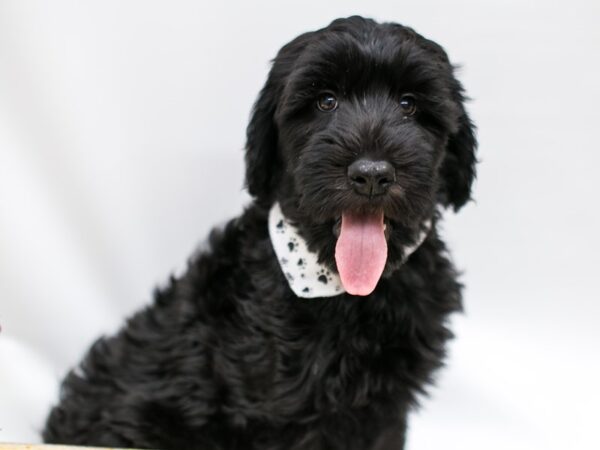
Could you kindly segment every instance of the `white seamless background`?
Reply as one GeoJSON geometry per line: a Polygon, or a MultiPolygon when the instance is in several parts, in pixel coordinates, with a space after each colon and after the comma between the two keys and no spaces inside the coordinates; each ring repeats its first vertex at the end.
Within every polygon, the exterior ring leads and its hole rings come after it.
{"type": "Polygon", "coordinates": [[[466,312],[452,320],[456,335],[446,367],[419,412],[411,416],[408,449],[598,449],[600,309],[597,275],[600,266],[599,157],[600,3],[596,1],[377,1],[249,1],[245,2],[0,0],[0,357],[0,441],[36,441],[49,405],[56,399],[59,380],[98,335],[115,331],[127,315],[150,301],[152,288],[183,268],[188,257],[212,227],[239,213],[248,196],[242,190],[245,128],[251,106],[266,77],[270,60],[281,46],[299,33],[324,26],[337,17],[355,14],[406,24],[446,47],[472,100],[468,108],[479,130],[481,164],[472,202],[457,215],[448,212],[443,232],[458,267],[464,270],[466,312]]]}

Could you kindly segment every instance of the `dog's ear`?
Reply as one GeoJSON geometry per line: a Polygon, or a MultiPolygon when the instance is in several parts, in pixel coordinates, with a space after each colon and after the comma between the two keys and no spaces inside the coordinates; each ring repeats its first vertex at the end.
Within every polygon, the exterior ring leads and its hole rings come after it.
{"type": "Polygon", "coordinates": [[[252,111],[247,131],[246,153],[245,157],[246,167],[246,185],[249,193],[257,199],[267,201],[271,200],[283,169],[281,157],[278,151],[278,132],[275,115],[287,78],[290,73],[299,54],[314,33],[310,32],[301,35],[283,47],[278,53],[274,60],[266,82],[260,93],[252,111]]]}
{"type": "Polygon", "coordinates": [[[465,96],[460,82],[454,80],[453,94],[454,100],[459,107],[458,126],[457,130],[450,135],[447,145],[446,154],[440,169],[443,185],[441,194],[443,206],[452,206],[456,212],[471,199],[471,187],[475,177],[476,154],[477,144],[475,133],[475,127],[464,107],[465,96]]]}
{"type": "Polygon", "coordinates": [[[465,100],[464,89],[455,76],[456,67],[452,66],[444,49],[436,43],[424,38],[408,28],[401,27],[402,33],[420,37],[420,45],[427,51],[431,53],[448,72],[449,76],[448,80],[451,98],[454,103],[457,125],[451,133],[446,145],[446,151],[440,167],[441,185],[438,195],[439,202],[445,207],[452,206],[456,212],[471,199],[471,187],[475,177],[475,173],[477,142],[475,134],[475,128],[464,106],[465,100]]]}
{"type": "Polygon", "coordinates": [[[276,180],[276,174],[280,169],[280,163],[277,150],[278,133],[274,118],[276,108],[281,89],[278,81],[273,79],[273,68],[253,108],[250,121],[247,130],[247,137],[245,161],[246,165],[246,185],[249,193],[259,199],[265,199],[273,191],[276,180]]]}

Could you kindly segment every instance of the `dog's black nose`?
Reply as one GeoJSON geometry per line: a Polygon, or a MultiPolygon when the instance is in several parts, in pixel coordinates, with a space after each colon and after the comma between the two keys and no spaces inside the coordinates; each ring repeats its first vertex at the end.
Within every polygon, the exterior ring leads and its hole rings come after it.
{"type": "Polygon", "coordinates": [[[395,172],[393,166],[386,161],[375,161],[364,159],[359,159],[351,164],[348,168],[348,177],[352,186],[357,193],[364,195],[379,195],[385,193],[390,185],[395,181],[395,172]]]}

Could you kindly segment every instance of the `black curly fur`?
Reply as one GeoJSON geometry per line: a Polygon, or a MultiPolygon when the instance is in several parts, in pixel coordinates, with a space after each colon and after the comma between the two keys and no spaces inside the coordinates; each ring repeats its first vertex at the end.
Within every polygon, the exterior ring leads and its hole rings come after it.
{"type": "Polygon", "coordinates": [[[154,303],[132,317],[116,336],[97,340],[78,369],[69,373],[63,384],[60,403],[52,410],[43,434],[46,443],[173,449],[403,449],[407,414],[443,362],[445,343],[452,336],[445,324],[450,313],[461,309],[460,283],[435,228],[439,218],[436,205],[460,207],[469,199],[475,164],[473,127],[464,109],[462,89],[442,48],[405,27],[353,17],[337,20],[324,29],[302,35],[281,49],[254,109],[248,130],[247,185],[255,200],[241,215],[210,235],[209,248],[191,259],[187,273],[156,293],[154,303]],[[335,224],[343,211],[383,209],[389,229],[387,267],[375,291],[366,298],[346,294],[324,299],[299,299],[291,291],[275,257],[267,231],[268,209],[276,199],[322,261],[334,269],[335,224]],[[359,198],[347,186],[345,167],[364,154],[389,160],[397,171],[397,185],[383,198],[359,198]],[[434,224],[426,240],[403,265],[402,246],[413,240],[418,225],[428,217],[434,224]],[[314,108],[317,95],[324,90],[337,93],[340,105],[334,113],[324,113],[314,108]],[[404,92],[415,94],[419,110],[414,117],[404,118],[397,103],[404,92]]]}

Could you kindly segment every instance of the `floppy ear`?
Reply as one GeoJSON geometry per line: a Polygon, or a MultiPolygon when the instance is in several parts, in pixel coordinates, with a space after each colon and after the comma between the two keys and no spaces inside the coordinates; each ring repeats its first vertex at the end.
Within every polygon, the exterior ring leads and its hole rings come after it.
{"type": "Polygon", "coordinates": [[[246,186],[251,195],[260,199],[266,198],[274,189],[276,174],[280,169],[280,163],[277,150],[278,134],[276,125],[274,121],[274,116],[281,88],[277,86],[272,77],[272,71],[254,106],[247,130],[247,137],[245,161],[246,165],[246,186]]]}
{"type": "Polygon", "coordinates": [[[283,170],[281,157],[278,150],[278,131],[274,116],[287,78],[293,68],[297,57],[306,44],[313,32],[301,35],[283,47],[276,56],[264,87],[263,87],[253,108],[247,131],[246,153],[245,157],[246,167],[246,185],[250,194],[259,200],[270,200],[278,183],[283,170]]]}
{"type": "Polygon", "coordinates": [[[442,192],[442,203],[446,206],[452,205],[455,211],[459,210],[463,205],[471,199],[471,186],[475,178],[475,170],[477,141],[475,135],[475,127],[468,115],[463,104],[465,100],[462,87],[459,82],[455,80],[454,99],[459,106],[459,125],[457,131],[450,136],[447,144],[446,155],[442,163],[440,170],[443,185],[442,192]]]}

